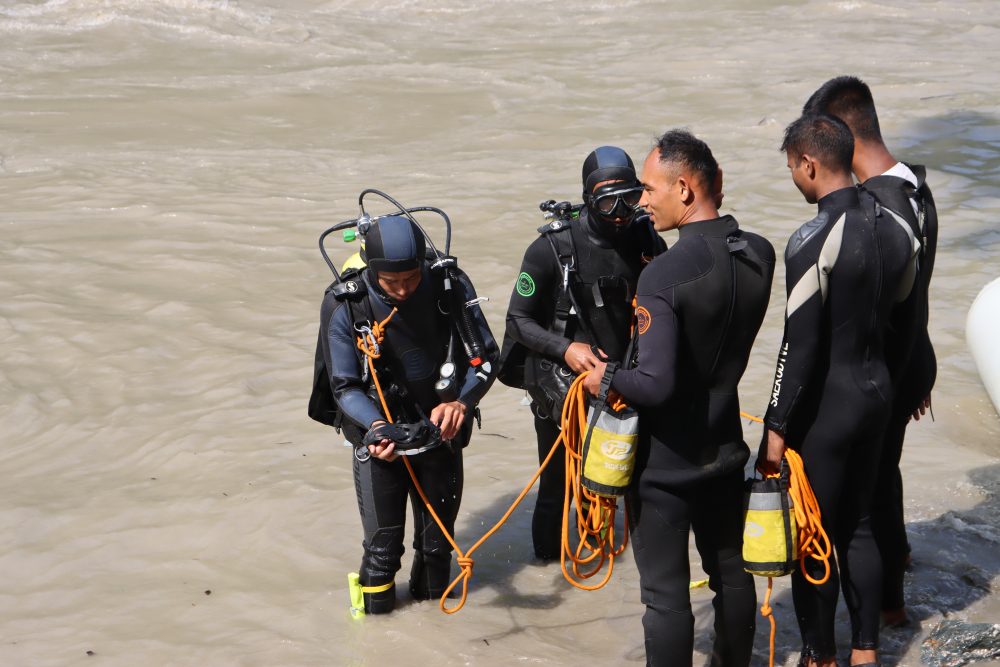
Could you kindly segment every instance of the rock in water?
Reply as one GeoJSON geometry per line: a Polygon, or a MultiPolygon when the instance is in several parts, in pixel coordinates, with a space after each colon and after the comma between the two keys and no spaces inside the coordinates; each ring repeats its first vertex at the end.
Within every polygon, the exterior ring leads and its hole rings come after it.
{"type": "Polygon", "coordinates": [[[921,655],[923,663],[937,667],[957,667],[979,661],[1000,658],[1000,624],[976,624],[955,620],[945,620],[938,624],[922,644],[921,655]]]}

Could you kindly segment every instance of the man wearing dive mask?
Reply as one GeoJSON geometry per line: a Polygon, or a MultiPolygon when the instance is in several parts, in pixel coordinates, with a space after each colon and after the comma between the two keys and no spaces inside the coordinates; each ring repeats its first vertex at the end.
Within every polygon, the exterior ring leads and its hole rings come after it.
{"type": "Polygon", "coordinates": [[[405,216],[391,215],[376,219],[366,233],[363,258],[368,266],[360,273],[349,276],[350,292],[356,295],[335,307],[321,338],[332,392],[344,420],[344,434],[355,448],[353,471],[364,535],[364,553],[359,573],[366,613],[387,613],[394,609],[396,598],[394,583],[404,550],[404,532],[408,503],[413,505],[413,562],[408,586],[415,599],[439,598],[450,582],[451,545],[421,501],[401,457],[406,455],[420,484],[448,531],[453,532],[463,488],[463,449],[469,442],[478,404],[494,380],[491,366],[499,354],[469,278],[454,265],[445,277],[442,269],[429,266],[422,231],[405,216]],[[474,361],[451,353],[458,338],[455,311],[459,304],[467,308],[469,328],[476,330],[483,354],[474,361]],[[385,414],[365,358],[358,353],[358,336],[373,345],[371,331],[375,322],[384,322],[384,333],[374,371],[391,414],[385,414]],[[450,363],[456,387],[447,398],[438,392],[439,368],[450,363]]]}
{"type": "MultiPolygon", "coordinates": [[[[591,152],[583,162],[582,177],[584,206],[572,209],[579,214],[564,215],[539,229],[541,235],[527,248],[510,301],[499,378],[506,384],[526,389],[531,397],[539,458],[542,462],[558,436],[562,403],[573,376],[591,368],[601,360],[622,361],[629,343],[633,298],[640,270],[666,246],[636,209],[643,191],[630,157],[620,148],[604,145],[591,152]]],[[[534,554],[542,560],[559,559],[565,470],[562,456],[555,456],[541,475],[532,524],[534,554]]]]}
{"type": "Polygon", "coordinates": [[[629,184],[618,181],[610,181],[599,184],[594,190],[593,194],[584,196],[588,206],[602,222],[610,223],[609,227],[614,233],[618,233],[628,227],[634,218],[643,190],[640,185],[629,184]]]}

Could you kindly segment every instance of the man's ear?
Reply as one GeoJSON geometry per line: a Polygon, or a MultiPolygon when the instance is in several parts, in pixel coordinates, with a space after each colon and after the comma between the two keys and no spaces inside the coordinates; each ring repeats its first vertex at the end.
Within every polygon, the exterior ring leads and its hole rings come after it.
{"type": "Polygon", "coordinates": [[[810,154],[803,154],[800,158],[803,164],[803,173],[811,180],[815,180],[818,168],[818,163],[810,154]]]}
{"type": "Polygon", "coordinates": [[[689,180],[683,174],[678,177],[676,184],[681,201],[686,205],[690,205],[694,198],[694,193],[689,180]]]}

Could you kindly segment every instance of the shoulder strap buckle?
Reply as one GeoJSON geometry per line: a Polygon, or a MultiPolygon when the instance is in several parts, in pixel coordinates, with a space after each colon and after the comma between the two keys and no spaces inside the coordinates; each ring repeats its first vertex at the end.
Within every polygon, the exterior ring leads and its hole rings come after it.
{"type": "Polygon", "coordinates": [[[537,232],[544,235],[546,234],[563,231],[568,229],[569,225],[568,221],[562,218],[556,218],[548,222],[537,228],[537,232]]]}
{"type": "Polygon", "coordinates": [[[730,253],[733,254],[745,250],[748,245],[748,241],[741,238],[741,236],[737,234],[732,234],[727,237],[726,242],[730,253]]]}
{"type": "Polygon", "coordinates": [[[346,299],[355,299],[363,296],[367,294],[367,289],[360,270],[352,268],[340,275],[341,280],[333,282],[328,289],[338,301],[343,301],[346,299]]]}

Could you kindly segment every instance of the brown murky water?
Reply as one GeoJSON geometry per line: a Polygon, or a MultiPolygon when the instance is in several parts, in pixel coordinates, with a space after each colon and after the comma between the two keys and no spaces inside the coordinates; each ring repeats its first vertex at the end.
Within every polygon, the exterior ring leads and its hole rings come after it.
{"type": "MultiPolygon", "coordinates": [[[[596,145],[618,143],[641,161],[655,133],[686,125],[711,144],[726,173],[726,210],[782,248],[789,233],[813,214],[792,186],[777,148],[782,130],[815,87],[837,73],[857,73],[873,86],[887,139],[899,158],[927,164],[943,222],[931,313],[940,366],[933,421],[914,426],[903,458],[915,567],[908,590],[920,628],[884,635],[887,664],[917,665],[921,640],[941,617],[1000,621],[996,598],[1000,425],[964,345],[965,312],[980,287],[996,276],[1000,233],[999,24],[992,1],[732,1],[701,5],[650,1],[561,3],[535,0],[406,2],[215,0],[6,0],[0,3],[0,499],[0,665],[384,665],[631,664],[643,661],[637,575],[627,554],[606,590],[587,594],[567,587],[558,570],[531,562],[528,506],[479,552],[468,607],[453,618],[407,599],[389,619],[350,620],[344,579],[360,559],[360,531],[347,451],[333,433],[305,418],[319,301],[330,276],[314,245],[324,227],[355,214],[359,190],[379,186],[407,203],[442,206],[456,223],[454,249],[478,286],[497,334],[521,254],[540,223],[537,201],[578,196],[580,160],[596,145]]],[[[534,469],[534,435],[519,393],[498,385],[484,402],[484,427],[466,453],[467,485],[457,530],[460,543],[468,546],[498,517],[534,469]]],[[[762,411],[780,335],[784,278],[779,272],[770,309],[743,385],[744,409],[762,411]]],[[[787,582],[778,582],[779,662],[792,665],[798,645],[787,582]]],[[[710,593],[695,590],[699,651],[710,646],[710,593]]],[[[767,650],[763,624],[756,643],[763,664],[767,650]]],[[[334,245],[339,260],[354,249],[334,245]]]]}

